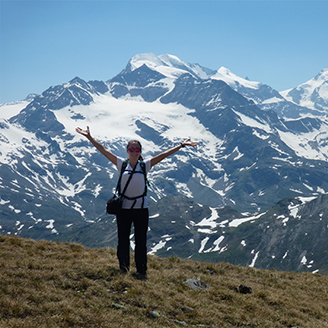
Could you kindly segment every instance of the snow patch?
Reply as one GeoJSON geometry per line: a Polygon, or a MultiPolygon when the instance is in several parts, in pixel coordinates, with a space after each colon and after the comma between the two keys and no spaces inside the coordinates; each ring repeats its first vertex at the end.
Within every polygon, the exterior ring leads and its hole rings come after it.
{"type": "Polygon", "coordinates": [[[267,213],[265,212],[254,216],[252,216],[245,218],[241,218],[232,220],[229,224],[229,227],[237,227],[241,224],[245,222],[254,220],[258,219],[265,214],[267,213]]]}
{"type": "MultiPolygon", "coordinates": [[[[253,259],[252,260],[251,265],[250,263],[249,267],[254,267],[257,259],[259,255],[260,251],[258,251],[255,255],[253,259]]],[[[253,249],[252,254],[254,254],[254,250],[253,249]]]]}

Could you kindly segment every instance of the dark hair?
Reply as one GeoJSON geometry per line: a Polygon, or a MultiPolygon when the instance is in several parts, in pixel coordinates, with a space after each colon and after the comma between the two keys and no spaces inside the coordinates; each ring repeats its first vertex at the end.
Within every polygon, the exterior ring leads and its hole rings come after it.
{"type": "MultiPolygon", "coordinates": [[[[142,150],[142,146],[140,142],[141,141],[135,140],[130,140],[127,145],[127,149],[128,149],[130,144],[133,143],[137,143],[139,145],[140,149],[141,150],[142,150]]],[[[140,153],[139,160],[143,160],[143,157],[141,155],[140,153]]]]}
{"type": "Polygon", "coordinates": [[[130,140],[127,145],[127,150],[129,147],[130,143],[137,143],[140,147],[141,150],[142,148],[142,147],[141,143],[137,140],[130,140]]]}

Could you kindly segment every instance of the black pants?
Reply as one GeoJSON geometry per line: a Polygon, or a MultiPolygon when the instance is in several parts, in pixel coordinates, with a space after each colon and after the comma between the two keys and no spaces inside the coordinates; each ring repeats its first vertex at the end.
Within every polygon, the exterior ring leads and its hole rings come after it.
{"type": "Polygon", "coordinates": [[[135,260],[137,272],[141,274],[145,274],[147,270],[147,237],[148,225],[149,217],[148,208],[144,209],[122,209],[117,216],[118,239],[117,256],[119,261],[120,269],[123,271],[128,271],[130,267],[130,234],[132,223],[132,221],[134,225],[135,237],[135,260]]]}

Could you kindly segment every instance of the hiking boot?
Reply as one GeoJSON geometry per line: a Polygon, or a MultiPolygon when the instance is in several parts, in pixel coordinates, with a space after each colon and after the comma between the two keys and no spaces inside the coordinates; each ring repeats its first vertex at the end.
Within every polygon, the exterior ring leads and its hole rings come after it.
{"type": "Polygon", "coordinates": [[[122,266],[120,268],[120,273],[123,274],[128,274],[129,270],[129,268],[122,266]]]}
{"type": "Polygon", "coordinates": [[[146,273],[141,273],[137,272],[132,275],[138,280],[140,280],[144,281],[148,280],[147,275],[146,273]]]}

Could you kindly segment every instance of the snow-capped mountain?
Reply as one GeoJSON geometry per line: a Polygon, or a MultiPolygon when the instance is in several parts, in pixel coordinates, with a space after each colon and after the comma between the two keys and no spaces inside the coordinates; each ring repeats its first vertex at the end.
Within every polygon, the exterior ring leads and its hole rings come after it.
{"type": "MultiPolygon", "coordinates": [[[[185,148],[156,166],[149,172],[152,219],[150,237],[150,253],[163,255],[181,251],[181,256],[194,257],[198,254],[229,254],[220,245],[221,237],[214,222],[223,217],[227,220],[254,217],[263,213],[286,197],[318,197],[328,191],[328,124],[326,116],[315,108],[306,108],[287,99],[267,85],[240,78],[225,68],[214,71],[195,64],[186,63],[171,55],[142,54],[133,57],[119,74],[106,82],[98,81],[85,81],[77,77],[62,85],[50,87],[40,95],[34,95],[25,101],[0,106],[0,185],[1,233],[16,233],[26,237],[76,241],[92,246],[115,246],[115,224],[113,217],[105,215],[105,204],[116,186],[117,170],[85,139],[75,132],[75,128],[89,126],[94,137],[119,156],[126,157],[125,146],[128,140],[138,138],[143,145],[143,157],[150,157],[177,144],[189,137],[200,143],[196,150],[185,148]],[[178,238],[182,223],[199,236],[185,248],[178,243],[170,245],[169,241],[178,238]],[[206,222],[211,227],[212,221],[214,229],[200,228],[206,222]],[[177,194],[188,198],[171,198],[177,194]],[[188,203],[190,210],[186,209],[182,202],[188,203]]],[[[220,221],[221,233],[225,233],[227,226],[220,221]]],[[[320,92],[321,99],[326,96],[323,87],[320,92]]]]}
{"type": "Polygon", "coordinates": [[[201,66],[197,64],[191,64],[184,62],[177,57],[172,55],[166,54],[158,56],[152,53],[146,54],[140,54],[133,57],[129,62],[122,74],[129,73],[139,68],[144,65],[151,69],[156,71],[169,78],[175,78],[187,73],[187,72],[197,78],[206,79],[215,73],[215,71],[201,66]]]}
{"type": "MultiPolygon", "coordinates": [[[[306,104],[301,102],[294,102],[291,97],[286,97],[286,92],[282,92],[280,93],[269,86],[260,82],[250,81],[237,76],[228,69],[223,67],[222,67],[210,78],[224,81],[233,89],[248,99],[253,101],[261,110],[272,110],[278,114],[281,118],[288,119],[294,119],[301,118],[305,116],[321,116],[323,112],[318,110],[315,106],[306,106],[306,104]]],[[[328,108],[326,104],[326,111],[328,108]]]]}
{"type": "Polygon", "coordinates": [[[328,108],[328,69],[323,69],[319,74],[312,79],[290,90],[287,90],[281,93],[286,99],[295,103],[302,106],[316,110],[324,114],[327,114],[328,108]]]}

